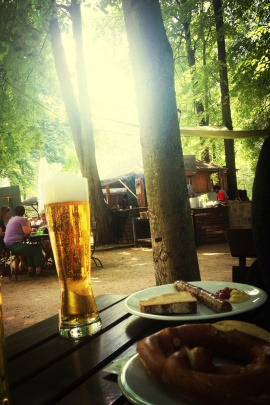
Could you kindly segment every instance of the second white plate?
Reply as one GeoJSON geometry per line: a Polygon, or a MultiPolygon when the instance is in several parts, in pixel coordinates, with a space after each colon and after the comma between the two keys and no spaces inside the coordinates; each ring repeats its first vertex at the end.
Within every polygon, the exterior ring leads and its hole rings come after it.
{"type": "Polygon", "coordinates": [[[147,374],[136,353],[125,365],[118,376],[118,383],[122,392],[125,396],[132,404],[141,405],[191,405],[195,403],[189,401],[173,390],[171,388],[164,385],[158,384],[151,378],[147,374]]]}
{"type": "Polygon", "coordinates": [[[226,287],[234,288],[245,291],[246,293],[250,295],[250,299],[242,303],[232,304],[232,312],[221,313],[217,313],[206,306],[198,302],[196,314],[176,315],[157,315],[142,313],[140,310],[140,300],[145,299],[163,294],[176,292],[172,284],[158,286],[139,291],[129,296],[125,301],[126,308],[129,313],[150,319],[174,321],[199,320],[222,318],[232,316],[252,310],[262,305],[267,299],[267,293],[256,287],[250,285],[238,283],[213,281],[206,281],[204,282],[190,282],[190,284],[200,287],[212,293],[213,293],[226,287]]]}

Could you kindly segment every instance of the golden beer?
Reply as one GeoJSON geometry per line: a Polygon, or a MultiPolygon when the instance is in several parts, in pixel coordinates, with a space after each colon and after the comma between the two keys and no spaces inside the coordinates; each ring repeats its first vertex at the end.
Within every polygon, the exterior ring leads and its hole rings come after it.
{"type": "Polygon", "coordinates": [[[91,236],[89,203],[85,201],[71,202],[65,202],[45,204],[45,209],[50,239],[55,261],[60,285],[60,298],[59,331],[61,336],[69,338],[80,338],[95,333],[101,329],[101,323],[90,283],[91,255],[91,236]]]}

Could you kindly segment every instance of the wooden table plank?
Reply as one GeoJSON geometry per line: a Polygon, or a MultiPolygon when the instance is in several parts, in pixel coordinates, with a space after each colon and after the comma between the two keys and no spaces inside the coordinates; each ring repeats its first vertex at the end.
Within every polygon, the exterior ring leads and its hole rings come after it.
{"type": "Polygon", "coordinates": [[[7,337],[5,338],[6,344],[6,353],[8,361],[12,359],[25,352],[30,350],[37,345],[39,345],[54,337],[58,335],[58,314],[47,319],[7,337]]]}
{"type": "MultiPolygon", "coordinates": [[[[104,404],[117,405],[121,403],[129,403],[125,398],[120,389],[117,382],[117,376],[105,372],[101,369],[57,403],[63,405],[70,405],[75,404],[78,398],[83,401],[80,403],[87,403],[91,398],[91,402],[95,403],[95,405],[104,404]]],[[[124,351],[119,355],[113,359],[122,358],[127,356],[136,352],[137,343],[145,336],[154,333],[159,330],[169,326],[176,326],[175,322],[169,322],[154,321],[141,318],[133,318],[130,319],[128,327],[126,331],[130,336],[134,336],[137,330],[138,335],[133,343],[124,351]]]]}
{"type": "MultiPolygon", "coordinates": [[[[120,389],[117,382],[117,374],[110,374],[102,370],[90,377],[84,384],[82,384],[75,389],[67,396],[66,396],[61,400],[57,402],[60,405],[70,405],[75,404],[79,397],[82,404],[89,402],[96,404],[94,405],[99,405],[103,404],[110,405],[116,404],[121,398],[123,403],[126,402],[125,398],[120,389]]],[[[136,352],[137,342],[132,344],[129,348],[122,353],[117,357],[120,358],[125,357],[132,354],[136,352]]]]}
{"type": "MultiPolygon", "coordinates": [[[[6,337],[6,354],[8,361],[14,358],[36,346],[44,343],[50,339],[52,339],[58,335],[58,322],[59,316],[54,314],[54,316],[6,337]]],[[[98,308],[101,314],[105,309],[110,307],[116,303],[125,299],[126,295],[102,295],[95,297],[98,308]]]]}
{"type": "MultiPolygon", "coordinates": [[[[70,392],[76,387],[81,384],[98,371],[102,369],[124,350],[138,339],[141,333],[138,328],[137,335],[133,336],[128,335],[125,331],[130,322],[129,318],[116,325],[105,333],[98,336],[85,345],[61,359],[55,364],[48,364],[45,369],[37,374],[33,373],[33,375],[16,388],[11,387],[11,399],[12,403],[19,403],[20,405],[29,404],[54,403],[70,392]]],[[[32,357],[28,355],[28,361],[31,362],[32,357]]]]}
{"type": "Polygon", "coordinates": [[[8,372],[10,376],[9,383],[12,388],[17,386],[25,380],[47,368],[49,366],[56,363],[62,358],[69,355],[80,347],[90,343],[100,335],[103,334],[116,323],[121,322],[122,319],[127,319],[130,315],[126,311],[122,301],[115,304],[113,313],[110,307],[100,312],[102,323],[102,329],[96,334],[81,340],[69,340],[60,337],[58,333],[53,338],[46,341],[37,346],[31,348],[31,352],[27,351],[14,359],[8,362],[8,372]]]}
{"type": "MultiPolygon", "coordinates": [[[[138,341],[145,336],[172,325],[176,326],[183,323],[152,320],[135,316],[127,313],[124,304],[124,296],[106,296],[96,297],[103,324],[102,330],[95,335],[82,340],[74,341],[61,338],[58,333],[53,332],[57,329],[58,317],[52,317],[40,323],[21,331],[7,339],[7,348],[10,354],[8,364],[8,370],[11,392],[11,403],[23,405],[50,404],[70,405],[77,404],[114,405],[129,405],[117,384],[116,377],[106,373],[102,370],[114,360],[127,354],[135,352],[138,341]],[[30,345],[26,339],[31,339],[30,345]],[[22,343],[17,343],[20,338],[22,343]]],[[[246,314],[240,314],[242,318],[246,314]]],[[[228,314],[229,319],[232,314],[228,314]]],[[[191,321],[186,323],[195,323],[191,321]]]]}

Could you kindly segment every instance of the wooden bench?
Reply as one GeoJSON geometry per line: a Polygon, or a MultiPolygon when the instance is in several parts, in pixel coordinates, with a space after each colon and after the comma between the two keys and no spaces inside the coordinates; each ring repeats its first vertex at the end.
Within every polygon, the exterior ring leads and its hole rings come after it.
{"type": "Polygon", "coordinates": [[[256,258],[257,256],[256,250],[253,233],[253,229],[238,229],[230,228],[225,231],[225,236],[229,246],[232,257],[239,257],[239,266],[232,266],[232,281],[237,282],[244,283],[246,278],[246,273],[248,268],[246,264],[246,258],[256,258]]]}

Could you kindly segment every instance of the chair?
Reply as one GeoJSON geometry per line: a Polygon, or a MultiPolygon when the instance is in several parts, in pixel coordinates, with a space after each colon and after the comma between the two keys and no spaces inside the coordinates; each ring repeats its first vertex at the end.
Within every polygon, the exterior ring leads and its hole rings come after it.
{"type": "Polygon", "coordinates": [[[102,262],[98,258],[94,256],[96,244],[96,222],[91,222],[91,258],[94,262],[96,266],[96,267],[100,267],[103,268],[102,262]]]}
{"type": "Polygon", "coordinates": [[[232,281],[236,282],[245,283],[248,268],[246,264],[246,258],[256,258],[257,254],[252,229],[238,229],[230,228],[225,231],[225,236],[229,246],[232,257],[239,257],[239,266],[232,266],[232,281]]]}
{"type": "Polygon", "coordinates": [[[133,233],[134,243],[135,248],[139,245],[144,245],[151,246],[152,242],[151,241],[151,235],[149,219],[147,218],[132,218],[133,233]]]}
{"type": "Polygon", "coordinates": [[[0,237],[0,269],[1,277],[8,276],[11,281],[14,274],[15,280],[16,281],[18,281],[17,276],[14,271],[12,264],[16,256],[17,255],[12,254],[7,248],[2,237],[0,237]]]}

